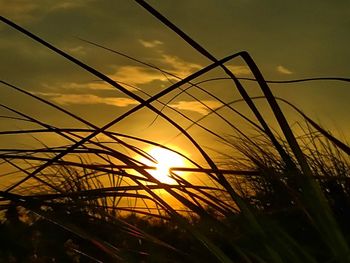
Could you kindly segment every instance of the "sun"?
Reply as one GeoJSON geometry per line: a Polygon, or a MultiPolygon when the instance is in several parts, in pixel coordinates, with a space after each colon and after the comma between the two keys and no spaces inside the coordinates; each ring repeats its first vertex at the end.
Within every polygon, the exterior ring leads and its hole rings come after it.
{"type": "Polygon", "coordinates": [[[177,184],[175,180],[170,177],[170,173],[169,169],[173,167],[186,167],[186,160],[180,155],[172,151],[163,148],[157,147],[153,147],[146,151],[151,156],[155,159],[157,163],[154,163],[146,159],[141,160],[147,165],[151,166],[155,166],[156,169],[149,170],[148,172],[154,177],[161,182],[167,184],[177,184]]]}

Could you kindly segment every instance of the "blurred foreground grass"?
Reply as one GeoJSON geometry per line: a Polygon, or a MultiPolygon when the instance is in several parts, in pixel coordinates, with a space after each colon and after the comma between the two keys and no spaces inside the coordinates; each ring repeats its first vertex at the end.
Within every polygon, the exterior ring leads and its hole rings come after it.
{"type": "MultiPolygon", "coordinates": [[[[52,134],[65,139],[67,144],[52,148],[41,141],[42,146],[31,149],[0,149],[1,164],[3,169],[13,169],[5,176],[12,175],[18,180],[0,191],[1,209],[5,212],[1,230],[1,246],[0,261],[5,262],[237,262],[350,262],[349,246],[350,184],[349,146],[331,134],[290,103],[274,96],[256,64],[247,52],[241,52],[219,60],[145,2],[137,0],[140,5],[171,29],[197,51],[212,61],[210,65],[175,83],[157,94],[144,99],[112,79],[3,17],[1,21],[43,45],[139,102],[136,106],[104,126],[99,127],[55,104],[2,80],[1,85],[27,95],[38,103],[43,103],[84,124],[88,129],[55,127],[5,105],[0,105],[12,114],[4,117],[32,123],[37,128],[1,131],[0,135],[26,136],[36,134],[52,134]],[[236,88],[254,116],[254,121],[232,107],[234,103],[224,102],[212,93],[206,94],[219,101],[232,114],[237,114],[252,127],[249,136],[217,109],[212,109],[196,98],[209,112],[231,127],[234,135],[224,136],[200,124],[200,120],[188,120],[239,153],[239,159],[223,152],[224,162],[216,161],[197,139],[190,134],[187,129],[162,111],[169,103],[161,103],[161,98],[172,92],[187,93],[190,88],[202,88],[193,82],[196,78],[220,66],[236,88]],[[154,141],[109,131],[110,127],[143,108],[149,109],[172,125],[205,160],[204,164],[196,163],[187,156],[183,156],[191,165],[168,171],[175,184],[166,184],[155,178],[149,170],[153,168],[138,160],[135,155],[141,156],[154,164],[154,159],[141,146],[165,147],[154,141]],[[250,97],[241,82],[225,65],[226,62],[238,58],[243,59],[249,67],[264,97],[250,97]],[[294,108],[305,121],[298,123],[299,133],[293,131],[279,105],[278,100],[294,108]],[[266,100],[279,126],[279,133],[272,129],[256,106],[256,99],[266,100]],[[180,171],[191,170],[192,176],[181,176],[180,171]],[[96,138],[102,133],[109,141],[102,141],[96,138]],[[200,174],[201,182],[190,179],[200,174]],[[164,192],[170,197],[164,199],[164,192]]],[[[345,77],[337,81],[350,81],[345,77]]],[[[174,111],[186,118],[183,113],[174,111]]]]}

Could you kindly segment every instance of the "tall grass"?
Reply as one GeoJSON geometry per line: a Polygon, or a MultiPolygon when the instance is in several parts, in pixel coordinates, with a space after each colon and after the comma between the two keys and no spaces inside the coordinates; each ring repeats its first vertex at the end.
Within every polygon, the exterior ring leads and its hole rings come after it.
{"type": "MultiPolygon", "coordinates": [[[[140,103],[105,125],[100,127],[47,100],[1,79],[2,88],[9,88],[25,95],[37,103],[42,103],[61,112],[87,126],[87,128],[67,128],[55,127],[27,114],[5,105],[0,106],[11,114],[2,117],[33,123],[37,128],[31,129],[0,131],[1,136],[31,136],[49,134],[63,138],[68,144],[53,148],[41,141],[42,146],[29,149],[0,149],[1,165],[11,172],[1,177],[15,176],[19,179],[0,191],[1,208],[8,211],[20,206],[35,215],[31,220],[34,227],[43,225],[44,220],[59,227],[65,233],[75,237],[81,248],[71,245],[65,250],[72,252],[71,261],[76,257],[87,262],[114,261],[135,261],[162,262],[164,256],[170,261],[227,262],[350,262],[348,242],[349,230],[346,223],[349,218],[349,146],[328,132],[291,103],[273,95],[266,80],[250,55],[245,50],[219,60],[203,47],[143,0],[135,0],[144,8],[196,50],[210,60],[211,64],[185,78],[178,81],[162,91],[145,99],[100,72],[4,17],[1,21],[112,86],[140,103]],[[136,156],[140,156],[154,163],[155,159],[143,150],[148,146],[168,148],[156,142],[107,130],[112,126],[146,107],[173,126],[193,147],[204,159],[205,163],[198,163],[179,152],[192,166],[172,168],[169,174],[177,184],[169,185],[155,178],[150,171],[156,167],[141,162],[136,156]],[[210,111],[208,115],[195,121],[178,111],[172,110],[193,124],[186,128],[162,111],[171,104],[162,102],[164,95],[178,92],[175,97],[194,89],[204,90],[195,79],[218,67],[222,68],[242,98],[230,103],[207,91],[206,95],[221,102],[223,106],[215,110],[204,104],[210,111]],[[247,64],[264,96],[252,98],[243,86],[241,78],[237,78],[224,64],[238,58],[242,58],[247,64]],[[192,126],[196,126],[215,138],[228,148],[239,154],[239,158],[222,151],[224,165],[212,158],[209,149],[204,147],[189,131],[192,126]],[[286,103],[305,119],[299,125],[299,134],[293,131],[277,101],[286,103]],[[232,129],[232,136],[225,136],[201,124],[202,120],[213,114],[232,129]],[[259,99],[267,101],[282,132],[276,132],[263,116],[254,102],[259,99]],[[220,109],[227,109],[231,114],[236,114],[251,126],[250,137],[232,122],[220,109]],[[234,103],[245,102],[255,117],[254,121],[234,108],[234,103]],[[193,183],[191,176],[200,176],[202,183],[193,183]],[[97,137],[102,133],[109,140],[103,141],[97,137]],[[192,172],[189,176],[181,176],[180,171],[192,172]],[[169,196],[166,200],[162,197],[164,192],[169,196]]],[[[119,52],[122,55],[151,67],[146,63],[119,52]]],[[[111,52],[118,53],[101,45],[89,42],[111,52]]],[[[327,78],[339,81],[350,81],[346,78],[327,78]]],[[[156,67],[152,67],[166,74],[170,73],[156,67]]],[[[306,79],[290,81],[311,81],[306,79]]]]}

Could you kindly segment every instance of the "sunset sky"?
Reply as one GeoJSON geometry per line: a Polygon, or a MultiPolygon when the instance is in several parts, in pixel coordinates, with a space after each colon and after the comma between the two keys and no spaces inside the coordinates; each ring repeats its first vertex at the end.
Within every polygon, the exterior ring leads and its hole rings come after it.
{"type": "MultiPolygon", "coordinates": [[[[346,0],[327,1],[321,0],[299,1],[220,0],[162,1],[148,0],[151,5],[219,58],[244,50],[250,52],[267,80],[282,80],[327,76],[350,77],[350,46],[350,2],[346,0]]],[[[131,0],[64,0],[60,1],[40,0],[0,0],[0,11],[1,15],[24,27],[73,56],[104,73],[144,99],[148,96],[142,93],[155,94],[178,80],[160,72],[87,43],[83,39],[99,44],[156,66],[183,78],[209,64],[208,60],[197,52],[135,2],[131,0]]],[[[0,79],[52,101],[101,127],[138,103],[58,55],[4,24],[0,24],[0,79]]],[[[345,82],[318,81],[305,83],[285,84],[270,84],[275,94],[293,103],[315,120],[335,132],[349,138],[349,116],[350,84],[345,82]]],[[[118,123],[112,130],[158,141],[162,143],[168,143],[178,133],[158,117],[154,123],[155,114],[147,110],[143,110],[118,123]]],[[[52,125],[63,127],[86,127],[32,99],[1,85],[0,103],[26,113],[52,125]]],[[[193,120],[197,120],[209,111],[188,95],[182,95],[168,104],[193,120]]],[[[205,83],[201,86],[227,102],[240,98],[229,80],[205,83]]],[[[238,77],[251,77],[250,72],[241,60],[235,59],[226,64],[238,77]]],[[[229,136],[231,130],[214,118],[210,118],[202,124],[229,136]]],[[[0,130],[22,129],[28,125],[15,120],[0,119],[0,130]]],[[[210,107],[217,108],[222,104],[192,88],[191,93],[210,107]]],[[[226,77],[223,71],[216,69],[195,81],[204,80],[213,77],[226,77]]],[[[282,105],[292,124],[302,119],[287,107],[282,105]]],[[[257,86],[245,81],[243,82],[252,96],[261,94],[257,86]]],[[[166,113],[185,127],[191,124],[167,109],[166,113]]],[[[191,129],[192,134],[205,143],[207,135],[199,129],[191,129]]],[[[260,103],[267,120],[273,119],[264,105],[260,103]]],[[[32,140],[27,138],[16,142],[28,146],[32,140]]],[[[13,144],[12,140],[2,140],[0,145],[7,146],[13,144]]],[[[4,109],[0,109],[0,115],[15,116],[4,109]]],[[[240,125],[241,120],[236,116],[230,120],[240,125]]],[[[242,105],[236,108],[251,116],[242,105]]],[[[166,102],[173,96],[167,96],[162,102],[166,102]]],[[[181,147],[187,147],[183,140],[181,147]]]]}

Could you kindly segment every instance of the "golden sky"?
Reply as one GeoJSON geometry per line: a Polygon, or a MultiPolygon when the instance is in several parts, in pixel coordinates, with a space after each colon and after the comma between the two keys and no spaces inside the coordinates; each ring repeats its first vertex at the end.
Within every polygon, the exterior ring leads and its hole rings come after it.
{"type": "MultiPolygon", "coordinates": [[[[267,79],[277,80],[333,76],[350,77],[350,52],[349,48],[350,2],[346,0],[328,1],[321,0],[299,1],[222,0],[160,1],[150,0],[149,3],[206,48],[214,55],[219,58],[244,50],[250,53],[267,79]]],[[[166,75],[139,63],[89,44],[81,39],[91,41],[146,62],[183,78],[209,64],[208,60],[204,58],[132,0],[64,0],[60,1],[42,0],[0,0],[0,11],[1,15],[24,27],[73,56],[99,70],[145,99],[150,95],[155,94],[178,80],[174,77],[166,75]]],[[[0,23],[0,75],[1,79],[51,101],[100,126],[112,120],[138,103],[37,43],[6,25],[0,23]]],[[[290,84],[270,84],[274,93],[299,107],[308,115],[332,131],[343,132],[348,139],[350,87],[348,83],[324,81],[290,84]]],[[[155,140],[164,143],[176,144],[181,142],[172,141],[177,132],[149,110],[145,109],[131,116],[114,126],[112,130],[155,140]]],[[[52,125],[63,127],[81,127],[85,126],[28,97],[1,85],[0,103],[26,113],[52,125]]],[[[182,94],[167,104],[196,121],[210,111],[189,95],[182,94]]],[[[203,84],[202,87],[216,95],[225,102],[230,102],[240,97],[230,81],[216,81],[203,84]]],[[[216,118],[210,117],[201,122],[205,126],[228,136],[232,130],[216,118]]],[[[234,59],[226,64],[238,77],[250,77],[250,71],[240,59],[234,59]]],[[[192,87],[191,94],[213,109],[223,104],[192,87]]],[[[0,119],[0,130],[21,129],[29,125],[19,121],[0,119]]],[[[205,144],[212,146],[205,132],[198,128],[192,128],[190,132],[205,144]]],[[[224,73],[217,68],[195,81],[199,81],[215,77],[225,77],[224,73]]],[[[169,109],[164,112],[186,127],[191,123],[169,109]]],[[[300,121],[300,117],[286,106],[282,106],[291,122],[300,121]]],[[[251,95],[260,95],[259,89],[251,82],[243,82],[251,95]]],[[[258,104],[264,110],[266,119],[273,119],[263,103],[258,104]]],[[[15,116],[6,109],[0,109],[0,115],[15,116]]],[[[230,116],[232,122],[243,125],[238,116],[230,116]]],[[[30,146],[31,139],[26,138],[17,143],[30,146]]],[[[177,93],[172,93],[161,100],[167,102],[177,93]]],[[[12,140],[2,140],[1,145],[13,144],[12,140]]],[[[251,116],[241,104],[237,109],[251,116]]],[[[180,139],[185,149],[188,145],[180,139]]]]}

